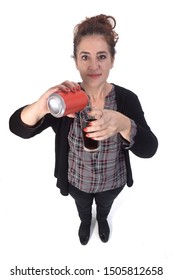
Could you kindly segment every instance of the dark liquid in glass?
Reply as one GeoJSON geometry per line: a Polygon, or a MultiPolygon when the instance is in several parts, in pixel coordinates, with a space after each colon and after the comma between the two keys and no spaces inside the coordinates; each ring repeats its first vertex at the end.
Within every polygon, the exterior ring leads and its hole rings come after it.
{"type": "MultiPolygon", "coordinates": [[[[86,133],[83,129],[82,131],[83,135],[83,139],[85,148],[86,148],[92,151],[93,150],[94,150],[98,149],[99,145],[99,142],[98,141],[91,138],[86,137],[87,131],[86,133]]],[[[82,128],[84,128],[88,126],[91,121],[93,121],[93,119],[89,119],[87,122],[85,127],[82,128]]]]}

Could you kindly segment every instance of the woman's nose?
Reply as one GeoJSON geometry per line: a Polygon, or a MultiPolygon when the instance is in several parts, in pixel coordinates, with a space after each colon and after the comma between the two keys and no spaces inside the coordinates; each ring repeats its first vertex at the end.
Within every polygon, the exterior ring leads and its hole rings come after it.
{"type": "Polygon", "coordinates": [[[94,71],[98,69],[99,69],[99,64],[98,60],[94,59],[92,59],[91,61],[90,59],[89,68],[90,70],[94,71]]]}

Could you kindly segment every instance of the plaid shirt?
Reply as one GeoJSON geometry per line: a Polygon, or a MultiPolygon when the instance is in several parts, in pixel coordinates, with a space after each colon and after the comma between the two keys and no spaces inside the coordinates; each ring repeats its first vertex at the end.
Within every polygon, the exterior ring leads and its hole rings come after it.
{"type": "MultiPolygon", "coordinates": [[[[72,185],[85,192],[90,193],[102,192],[120,187],[123,187],[126,183],[126,176],[127,178],[126,169],[124,154],[122,148],[122,139],[120,134],[116,134],[108,139],[101,141],[101,146],[99,150],[95,152],[88,152],[83,149],[82,131],[80,124],[79,114],[77,113],[73,123],[70,129],[68,138],[70,149],[69,153],[68,166],[68,180],[72,185]]],[[[108,96],[106,96],[105,105],[104,109],[117,110],[116,94],[114,86],[108,96]]],[[[131,138],[132,140],[128,148],[132,146],[133,142],[133,138],[136,133],[136,125],[132,120],[132,127],[131,138]]]]}

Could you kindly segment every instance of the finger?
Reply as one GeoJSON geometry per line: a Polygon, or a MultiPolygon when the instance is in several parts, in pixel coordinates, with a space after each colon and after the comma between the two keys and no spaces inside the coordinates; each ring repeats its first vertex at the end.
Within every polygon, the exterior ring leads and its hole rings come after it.
{"type": "Polygon", "coordinates": [[[68,114],[67,117],[71,118],[75,118],[75,113],[70,113],[72,114],[68,114]]]}
{"type": "Polygon", "coordinates": [[[95,140],[103,140],[108,138],[116,134],[117,132],[118,134],[118,130],[113,129],[110,127],[107,128],[102,130],[90,132],[87,132],[86,136],[95,140]]]}
{"type": "Polygon", "coordinates": [[[95,121],[91,121],[88,126],[84,129],[86,133],[87,132],[91,132],[89,133],[101,131],[108,129],[108,127],[109,127],[107,123],[104,123],[100,120],[93,120],[95,121]]]}
{"type": "MultiPolygon", "coordinates": [[[[100,131],[93,131],[87,132],[86,137],[95,139],[96,138],[104,137],[107,133],[106,130],[101,130],[103,131],[98,130],[100,131]]],[[[85,131],[86,133],[86,129],[84,129],[85,131]]]]}
{"type": "Polygon", "coordinates": [[[68,88],[73,92],[77,92],[76,91],[81,89],[80,85],[72,81],[69,81],[67,80],[61,84],[68,88]]]}
{"type": "Polygon", "coordinates": [[[104,134],[100,135],[100,132],[98,136],[97,133],[91,133],[89,138],[90,138],[97,141],[101,141],[107,139],[112,136],[112,135],[108,133],[102,133],[104,134]]]}
{"type": "Polygon", "coordinates": [[[100,132],[98,137],[97,133],[89,133],[91,134],[86,134],[86,137],[90,138],[94,140],[99,141],[104,140],[110,137],[110,136],[106,134],[100,135],[100,132]]]}
{"type": "Polygon", "coordinates": [[[81,86],[77,83],[76,82],[72,82],[75,87],[77,90],[81,90],[81,86]]]}
{"type": "Polygon", "coordinates": [[[56,92],[63,92],[61,91],[65,92],[68,92],[69,90],[69,88],[63,85],[57,85],[53,87],[52,87],[47,91],[48,95],[56,92]]]}

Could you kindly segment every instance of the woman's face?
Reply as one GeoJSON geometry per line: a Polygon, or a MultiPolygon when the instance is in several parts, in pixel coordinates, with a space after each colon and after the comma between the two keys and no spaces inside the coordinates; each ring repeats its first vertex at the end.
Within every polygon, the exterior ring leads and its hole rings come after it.
{"type": "Polygon", "coordinates": [[[83,37],[80,43],[77,48],[76,62],[76,66],[80,73],[80,75],[84,83],[90,86],[98,86],[104,83],[108,80],[107,79],[109,75],[110,70],[113,66],[114,59],[112,58],[110,53],[109,46],[102,35],[92,35],[83,37]]]}

